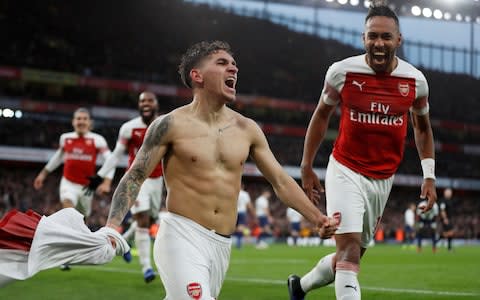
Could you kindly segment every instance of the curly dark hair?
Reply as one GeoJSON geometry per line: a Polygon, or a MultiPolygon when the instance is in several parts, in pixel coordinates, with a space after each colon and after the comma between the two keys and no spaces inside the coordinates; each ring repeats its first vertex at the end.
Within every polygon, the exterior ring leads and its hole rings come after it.
{"type": "Polygon", "coordinates": [[[227,42],[215,40],[216,41],[202,41],[195,44],[188,48],[181,58],[181,62],[178,67],[178,72],[184,85],[192,89],[192,84],[191,79],[189,74],[191,70],[197,66],[204,58],[220,50],[223,50],[233,56],[230,46],[227,42]]]}
{"type": "Polygon", "coordinates": [[[382,16],[390,18],[394,20],[398,28],[400,27],[399,22],[399,20],[396,14],[390,7],[386,5],[386,1],[378,0],[376,1],[372,1],[367,15],[365,19],[365,24],[371,18],[377,16],[382,16]]]}

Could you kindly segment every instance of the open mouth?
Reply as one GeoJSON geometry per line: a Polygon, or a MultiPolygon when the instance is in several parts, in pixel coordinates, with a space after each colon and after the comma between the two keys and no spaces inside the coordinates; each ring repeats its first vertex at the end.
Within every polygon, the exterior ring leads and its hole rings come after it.
{"type": "Polygon", "coordinates": [[[383,63],[386,59],[387,56],[386,53],[382,52],[373,52],[373,53],[372,57],[375,62],[379,63],[383,63]]]}
{"type": "Polygon", "coordinates": [[[228,78],[225,82],[226,86],[230,88],[231,89],[235,89],[235,86],[236,82],[235,78],[228,78]]]}

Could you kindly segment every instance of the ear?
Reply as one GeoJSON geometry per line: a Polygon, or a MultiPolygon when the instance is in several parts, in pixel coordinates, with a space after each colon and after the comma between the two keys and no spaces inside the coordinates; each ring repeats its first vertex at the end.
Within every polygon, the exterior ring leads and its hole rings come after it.
{"type": "Polygon", "coordinates": [[[402,44],[403,40],[402,34],[400,33],[399,33],[398,40],[398,46],[399,48],[402,44]]]}
{"type": "Polygon", "coordinates": [[[190,75],[192,83],[192,86],[194,82],[195,83],[199,84],[203,83],[203,77],[201,71],[198,69],[194,68],[190,71],[190,75]]]}

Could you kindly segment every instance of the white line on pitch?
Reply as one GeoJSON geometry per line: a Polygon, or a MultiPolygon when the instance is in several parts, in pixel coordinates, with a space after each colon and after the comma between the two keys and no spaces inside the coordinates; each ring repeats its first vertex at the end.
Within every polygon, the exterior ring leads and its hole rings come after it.
{"type": "MultiPolygon", "coordinates": [[[[367,286],[362,285],[361,288],[363,290],[380,291],[392,293],[399,293],[422,294],[428,295],[451,296],[463,296],[467,297],[472,296],[480,296],[480,293],[472,292],[464,292],[429,290],[410,289],[392,288],[381,287],[367,286]]],[[[282,285],[286,285],[286,280],[279,280],[260,278],[255,278],[231,277],[227,276],[225,280],[227,281],[246,282],[256,284],[267,284],[282,285]]],[[[135,270],[102,266],[81,266],[79,265],[74,268],[90,269],[94,269],[99,271],[108,272],[126,273],[133,274],[138,274],[142,272],[135,270]]],[[[332,284],[329,287],[333,288],[332,284]]]]}

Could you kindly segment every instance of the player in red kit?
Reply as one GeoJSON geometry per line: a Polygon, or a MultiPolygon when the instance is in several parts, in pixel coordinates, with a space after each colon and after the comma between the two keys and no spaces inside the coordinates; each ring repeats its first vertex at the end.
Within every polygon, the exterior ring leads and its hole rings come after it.
{"type": "MultiPolygon", "coordinates": [[[[72,123],[74,131],[62,134],[59,141],[59,148],[40,172],[34,180],[33,187],[37,190],[42,188],[45,179],[48,174],[64,163],[63,174],[60,185],[60,200],[64,208],[71,207],[75,208],[86,217],[90,216],[93,194],[85,195],[83,189],[84,186],[89,183],[89,177],[95,174],[97,155],[102,155],[103,159],[107,159],[111,153],[104,137],[90,131],[92,123],[89,111],[84,108],[78,108],[74,113],[72,123]]],[[[114,170],[105,175],[109,179],[113,178],[114,170]]]]}
{"type": "MultiPolygon", "coordinates": [[[[128,232],[123,235],[127,239],[127,234],[134,233],[134,239],[140,261],[145,282],[149,283],[156,277],[152,267],[151,258],[151,245],[149,229],[152,224],[158,217],[161,205],[161,200],[163,189],[163,170],[160,162],[154,169],[145,181],[142,186],[134,206],[132,206],[131,210],[134,220],[128,232]]],[[[104,164],[90,184],[90,189],[94,190],[97,189],[96,183],[100,183],[105,176],[115,168],[122,155],[126,152],[128,153],[128,166],[132,164],[138,151],[142,145],[146,130],[151,123],[158,115],[158,102],[156,96],[150,92],[144,92],[139,95],[138,106],[140,116],[128,121],[121,126],[117,143],[110,158],[104,164]]]]}
{"type": "Polygon", "coordinates": [[[424,74],[395,55],[402,42],[398,18],[388,6],[374,1],[366,17],[363,38],[366,53],[334,63],[327,72],[322,93],[307,130],[301,167],[303,187],[312,200],[315,191],[322,192],[323,188],[313,170],[314,158],[325,135],[330,117],[338,104],[341,111],[339,131],[327,168],[325,182],[327,214],[331,217],[334,212],[339,212],[340,223],[335,235],[336,251],[322,258],[312,270],[301,278],[295,275],[288,277],[288,288],[291,300],[304,299],[306,293],[313,289],[325,286],[335,281],[336,299],[361,300],[361,289],[357,278],[360,268],[360,261],[374,235],[376,227],[383,213],[393,182],[394,175],[402,159],[409,115],[412,122],[415,140],[423,171],[423,180],[420,197],[429,200],[423,210],[429,211],[436,201],[434,166],[434,141],[429,117],[428,86],[424,74]]]}

